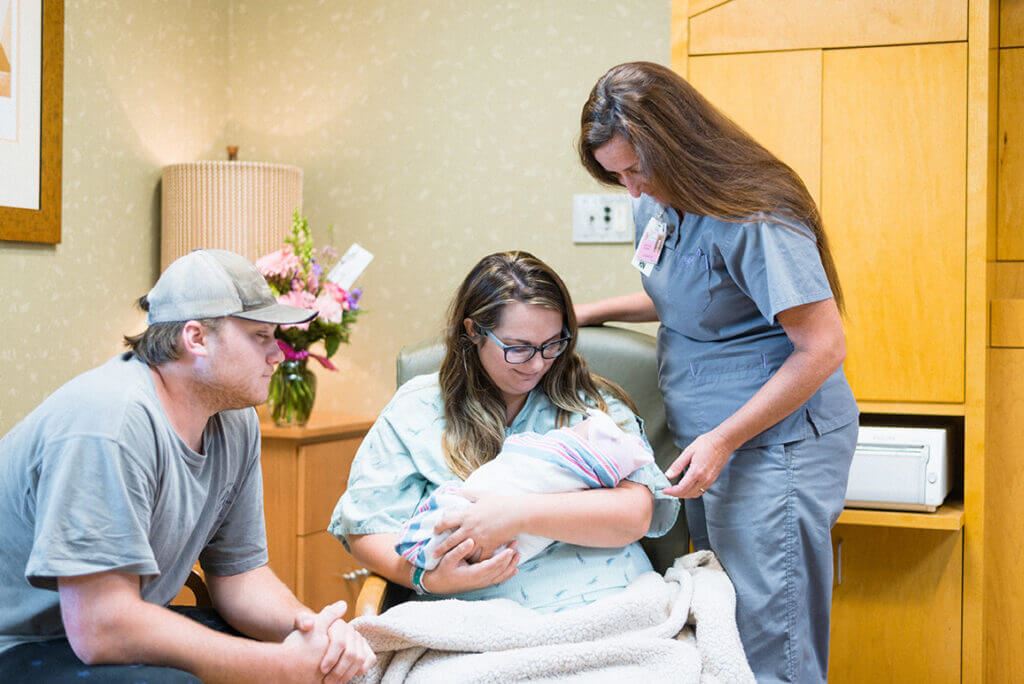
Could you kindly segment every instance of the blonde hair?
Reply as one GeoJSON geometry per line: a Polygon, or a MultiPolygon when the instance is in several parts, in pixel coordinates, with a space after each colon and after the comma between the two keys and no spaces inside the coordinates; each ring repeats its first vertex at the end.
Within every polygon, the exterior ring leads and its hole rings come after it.
{"type": "Polygon", "coordinates": [[[499,326],[504,306],[512,302],[520,302],[561,312],[570,340],[567,349],[556,358],[539,385],[557,408],[556,424],[566,425],[572,413],[584,413],[589,405],[608,410],[600,391],[605,391],[622,400],[635,411],[635,407],[622,389],[610,381],[590,372],[583,358],[576,353],[577,325],[570,296],[562,280],[549,266],[529,253],[511,250],[486,256],[476,264],[461,284],[449,308],[445,337],[446,351],[440,367],[439,378],[446,422],[442,442],[446,463],[453,472],[464,479],[480,466],[494,458],[500,450],[505,436],[506,406],[501,394],[484,369],[474,340],[466,331],[464,321],[468,318],[481,327],[491,329],[499,326]]]}
{"type": "Polygon", "coordinates": [[[715,217],[732,222],[744,222],[759,216],[774,215],[783,229],[791,229],[786,220],[804,224],[813,232],[821,260],[837,305],[843,311],[843,295],[818,208],[798,175],[715,107],[678,74],[663,66],[645,61],[616,65],[598,80],[582,110],[578,149],[581,161],[594,178],[607,185],[622,185],[618,177],[604,169],[593,153],[618,135],[631,145],[638,158],[640,169],[663,198],[679,211],[715,217]]]}

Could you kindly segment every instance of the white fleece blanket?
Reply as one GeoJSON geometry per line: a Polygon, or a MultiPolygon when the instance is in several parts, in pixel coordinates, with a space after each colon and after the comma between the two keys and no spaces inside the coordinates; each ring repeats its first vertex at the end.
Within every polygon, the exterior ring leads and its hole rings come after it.
{"type": "Polygon", "coordinates": [[[623,682],[751,682],[755,681],[743,652],[735,621],[735,594],[731,583],[712,552],[702,551],[678,558],[664,576],[651,572],[640,576],[622,592],[577,609],[543,615],[508,600],[406,602],[378,616],[357,618],[352,624],[369,642],[379,659],[374,669],[355,681],[361,684],[545,681],[602,683],[623,682]]]}

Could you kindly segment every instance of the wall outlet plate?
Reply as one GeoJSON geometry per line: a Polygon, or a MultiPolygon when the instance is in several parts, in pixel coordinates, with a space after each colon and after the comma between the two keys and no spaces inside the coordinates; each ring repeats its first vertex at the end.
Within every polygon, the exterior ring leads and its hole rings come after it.
{"type": "Polygon", "coordinates": [[[634,239],[634,226],[631,201],[627,194],[573,194],[573,242],[578,243],[632,243],[634,239]]]}

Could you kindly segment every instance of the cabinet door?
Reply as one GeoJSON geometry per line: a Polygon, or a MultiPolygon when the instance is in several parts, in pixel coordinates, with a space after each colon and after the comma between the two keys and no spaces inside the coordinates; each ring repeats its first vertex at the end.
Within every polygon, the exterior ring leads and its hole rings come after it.
{"type": "Polygon", "coordinates": [[[792,167],[800,176],[815,200],[820,202],[821,142],[821,100],[822,54],[820,50],[692,57],[689,61],[689,80],[704,96],[770,151],[792,167]]]}
{"type": "Polygon", "coordinates": [[[823,65],[822,213],[846,296],[848,352],[845,370],[859,400],[958,403],[964,401],[966,136],[966,43],[826,50],[823,65]]]}
{"type": "MultiPolygon", "coordinates": [[[[1024,260],[1024,48],[999,50],[999,142],[997,255],[999,260],[1024,260]]],[[[1024,24],[1024,3],[1021,3],[1021,20],[1024,24]]]]}
{"type": "Polygon", "coordinates": [[[262,444],[261,464],[264,487],[264,507],[270,567],[281,580],[293,591],[296,585],[296,542],[298,524],[297,520],[299,489],[294,443],[282,440],[264,440],[262,444]]]}
{"type": "Polygon", "coordinates": [[[296,594],[301,601],[311,608],[318,611],[328,604],[340,600],[344,600],[349,604],[345,619],[352,619],[356,603],[365,575],[358,564],[345,550],[341,543],[328,532],[324,531],[299,537],[298,548],[299,583],[296,594]]]}
{"type": "Polygon", "coordinates": [[[307,445],[299,449],[299,478],[302,488],[298,501],[300,509],[298,515],[298,534],[307,534],[323,530],[327,528],[337,502],[346,488],[352,461],[363,438],[359,437],[307,445]]]}
{"type": "Polygon", "coordinates": [[[829,681],[835,684],[870,682],[926,682],[930,684],[960,683],[961,627],[962,533],[925,530],[840,525],[833,530],[833,544],[837,568],[834,583],[829,681]]]}

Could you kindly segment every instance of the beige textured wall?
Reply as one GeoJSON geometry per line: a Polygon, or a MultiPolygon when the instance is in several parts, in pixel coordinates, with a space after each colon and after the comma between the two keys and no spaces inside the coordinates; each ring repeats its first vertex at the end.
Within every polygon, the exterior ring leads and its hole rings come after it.
{"type": "Polygon", "coordinates": [[[160,167],[170,162],[200,158],[220,147],[225,121],[228,1],[180,3],[182,11],[170,11],[163,0],[67,0],[65,23],[65,70],[62,243],[53,248],[0,241],[0,331],[0,436],[50,393],[76,374],[99,364],[120,350],[120,334],[140,330],[143,318],[131,303],[151,286],[158,272],[159,186],[160,167]]]}
{"type": "Polygon", "coordinates": [[[579,168],[573,149],[580,107],[595,79],[612,64],[632,59],[669,62],[669,1],[661,0],[602,1],[378,0],[293,1],[199,0],[176,3],[174,12],[162,0],[68,0],[66,9],[63,243],[53,249],[0,242],[0,330],[0,435],[61,384],[119,351],[120,334],[140,329],[142,318],[130,302],[150,287],[158,272],[159,168],[171,162],[220,157],[224,142],[240,144],[242,158],[298,164],[305,169],[305,207],[320,241],[332,223],[340,249],[357,240],[378,257],[362,280],[368,314],[356,327],[351,344],[334,357],[342,372],[321,374],[320,411],[376,413],[393,391],[394,356],[402,345],[436,334],[452,290],[481,255],[500,249],[526,248],[554,265],[580,300],[633,290],[640,283],[628,263],[628,246],[574,246],[571,241],[571,194],[598,190],[579,168]]]}
{"type": "Polygon", "coordinates": [[[232,3],[230,54],[231,113],[227,137],[241,146],[243,158],[293,163],[305,169],[304,206],[319,241],[333,223],[336,243],[342,250],[355,240],[377,256],[362,281],[368,313],[355,328],[352,343],[335,357],[340,373],[320,372],[319,410],[376,413],[394,390],[394,357],[401,346],[436,334],[442,323],[442,312],[457,284],[479,256],[501,249],[524,248],[546,260],[561,273],[578,299],[630,291],[640,286],[626,246],[574,246],[571,240],[571,195],[598,189],[579,167],[573,148],[581,107],[595,79],[613,64],[633,59],[669,62],[669,0],[551,1],[432,0],[414,3],[401,0],[272,3],[238,0],[232,3]]]}

